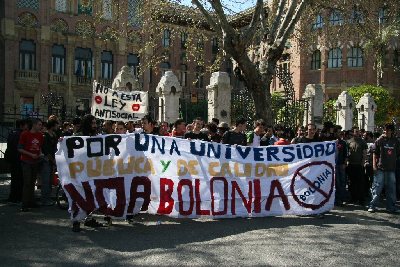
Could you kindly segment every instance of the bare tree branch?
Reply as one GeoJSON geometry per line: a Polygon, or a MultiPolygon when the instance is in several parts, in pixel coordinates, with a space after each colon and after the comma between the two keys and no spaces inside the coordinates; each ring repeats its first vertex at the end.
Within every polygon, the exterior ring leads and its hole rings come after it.
{"type": "Polygon", "coordinates": [[[288,11],[287,11],[283,21],[280,26],[276,36],[275,35],[274,43],[276,43],[279,39],[283,39],[281,38],[287,30],[289,24],[292,19],[294,13],[296,9],[297,4],[297,0],[292,0],[290,5],[288,11]]]}
{"type": "Polygon", "coordinates": [[[286,4],[286,0],[280,0],[278,8],[274,22],[272,25],[270,32],[269,44],[270,43],[272,43],[275,39],[277,34],[277,30],[281,21],[284,8],[286,4]]]}
{"type": "MultiPolygon", "coordinates": [[[[309,2],[309,0],[302,0],[297,6],[297,8],[293,16],[293,17],[285,31],[282,35],[281,40],[285,41],[286,40],[290,37],[289,36],[292,32],[302,13],[306,6],[309,2]]],[[[280,44],[283,45],[285,44],[280,44]]]]}
{"type": "Polygon", "coordinates": [[[192,0],[192,2],[200,11],[204,16],[206,20],[214,30],[215,31],[219,34],[222,35],[222,31],[220,27],[218,25],[214,20],[210,14],[198,0],[192,0]]]}
{"type": "Polygon", "coordinates": [[[263,0],[257,0],[257,1],[253,15],[252,20],[248,28],[244,33],[243,36],[243,40],[247,43],[252,41],[254,35],[256,32],[258,24],[262,17],[264,13],[264,11],[263,0]]]}
{"type": "Polygon", "coordinates": [[[222,30],[229,34],[233,36],[236,36],[236,32],[228,21],[224,11],[220,0],[209,0],[209,2],[214,10],[219,20],[222,30]]]}

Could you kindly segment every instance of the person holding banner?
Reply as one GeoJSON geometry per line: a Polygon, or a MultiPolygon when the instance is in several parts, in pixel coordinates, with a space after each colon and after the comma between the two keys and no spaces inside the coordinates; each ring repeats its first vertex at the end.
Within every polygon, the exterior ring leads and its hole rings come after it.
{"type": "Polygon", "coordinates": [[[193,122],[194,126],[193,130],[189,132],[186,132],[184,136],[185,139],[194,140],[210,141],[209,140],[208,135],[205,133],[201,131],[203,127],[204,122],[202,118],[201,117],[197,117],[193,122]]]}
{"type": "MultiPolygon", "coordinates": [[[[97,134],[97,123],[96,119],[93,115],[89,114],[87,114],[83,117],[81,125],[81,132],[77,132],[74,136],[96,136],[97,134]]],[[[95,220],[93,217],[87,216],[85,219],[84,225],[90,227],[102,227],[103,225],[95,220]]],[[[80,222],[76,220],[73,219],[72,222],[73,223],[72,227],[72,231],[75,232],[80,232],[80,222]]],[[[70,213],[74,213],[76,211],[71,209],[70,213]]]]}
{"type": "Polygon", "coordinates": [[[298,143],[305,143],[318,142],[320,141],[316,133],[317,132],[316,125],[312,123],[309,123],[307,126],[307,134],[296,139],[291,140],[293,141],[297,144],[298,143]]]}
{"type": "Polygon", "coordinates": [[[222,138],[222,143],[224,144],[235,145],[239,145],[246,146],[247,144],[247,139],[245,134],[244,133],[246,129],[246,120],[243,118],[238,118],[235,123],[236,127],[232,130],[225,132],[222,138]]]}

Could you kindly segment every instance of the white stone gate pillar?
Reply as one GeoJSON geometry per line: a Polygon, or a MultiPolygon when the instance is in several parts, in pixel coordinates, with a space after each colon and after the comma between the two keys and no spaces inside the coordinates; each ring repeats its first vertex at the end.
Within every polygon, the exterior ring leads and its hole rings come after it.
{"type": "Polygon", "coordinates": [[[139,90],[139,83],[134,74],[132,69],[131,68],[127,66],[123,66],[114,79],[112,85],[112,89],[116,90],[125,91],[134,91],[139,90]]]}
{"type": "Polygon", "coordinates": [[[313,123],[315,124],[317,128],[322,128],[323,110],[324,95],[322,86],[319,84],[308,84],[302,97],[304,99],[309,102],[308,103],[308,110],[306,110],[304,117],[304,124],[313,123]]]}
{"type": "Polygon", "coordinates": [[[222,121],[230,123],[231,121],[231,93],[232,87],[230,84],[230,78],[227,72],[213,72],[210,80],[210,84],[206,87],[208,91],[208,118],[210,122],[212,118],[216,118],[222,121]]]}
{"type": "Polygon", "coordinates": [[[351,129],[353,125],[353,115],[354,103],[353,99],[351,95],[349,95],[347,91],[343,91],[339,96],[337,102],[336,100],[335,106],[337,111],[337,115],[336,124],[341,126],[343,131],[344,130],[351,130],[351,129]]]}
{"type": "Polygon", "coordinates": [[[360,99],[356,107],[358,112],[358,127],[361,129],[366,129],[364,130],[369,131],[373,132],[375,128],[375,120],[376,104],[370,93],[365,93],[360,99]]]}
{"type": "Polygon", "coordinates": [[[172,71],[166,71],[162,77],[156,89],[156,92],[159,97],[159,112],[158,121],[165,121],[169,123],[175,122],[179,117],[179,100],[182,90],[182,88],[178,80],[178,79],[172,71]]]}

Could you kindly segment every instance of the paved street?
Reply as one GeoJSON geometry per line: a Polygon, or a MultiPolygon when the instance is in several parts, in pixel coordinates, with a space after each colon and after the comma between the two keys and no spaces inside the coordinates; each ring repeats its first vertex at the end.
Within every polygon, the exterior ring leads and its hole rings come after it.
{"type": "Polygon", "coordinates": [[[362,265],[400,266],[400,257],[398,253],[400,245],[400,215],[387,214],[383,210],[374,214],[369,214],[359,206],[350,206],[331,211],[324,219],[292,216],[282,217],[269,217],[252,219],[196,220],[177,220],[165,217],[142,214],[136,217],[137,225],[131,225],[121,220],[110,227],[97,229],[84,228],[80,233],[72,233],[67,212],[54,207],[42,207],[26,213],[20,213],[17,206],[11,206],[5,203],[9,181],[0,179],[0,266],[58,266],[62,265],[77,266],[89,265],[104,266],[137,265],[266,265],[288,265],[292,266],[305,265],[317,266],[362,265]],[[156,224],[160,219],[162,224],[156,224]]]}

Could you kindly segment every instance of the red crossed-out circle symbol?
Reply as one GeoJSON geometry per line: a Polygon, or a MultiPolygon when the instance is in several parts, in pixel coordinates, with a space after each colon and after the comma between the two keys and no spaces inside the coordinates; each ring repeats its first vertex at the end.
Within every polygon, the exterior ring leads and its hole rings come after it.
{"type": "Polygon", "coordinates": [[[102,97],[101,96],[97,96],[95,97],[95,101],[97,104],[101,104],[102,102],[102,97]]]}
{"type": "Polygon", "coordinates": [[[133,104],[132,106],[132,110],[135,111],[139,111],[140,107],[140,104],[133,104]]]}
{"type": "Polygon", "coordinates": [[[332,194],[334,185],[334,169],[333,165],[326,161],[317,161],[306,164],[301,167],[294,173],[291,184],[291,192],[294,199],[300,206],[314,210],[321,208],[324,204],[328,202],[332,194]],[[306,168],[314,168],[312,167],[320,169],[330,170],[331,179],[330,183],[324,190],[320,187],[316,187],[315,181],[312,181],[307,177],[303,174],[306,168]],[[299,198],[299,197],[295,192],[295,187],[296,181],[303,181],[311,188],[316,192],[313,194],[318,194],[322,195],[322,202],[314,204],[307,203],[299,198]]]}

